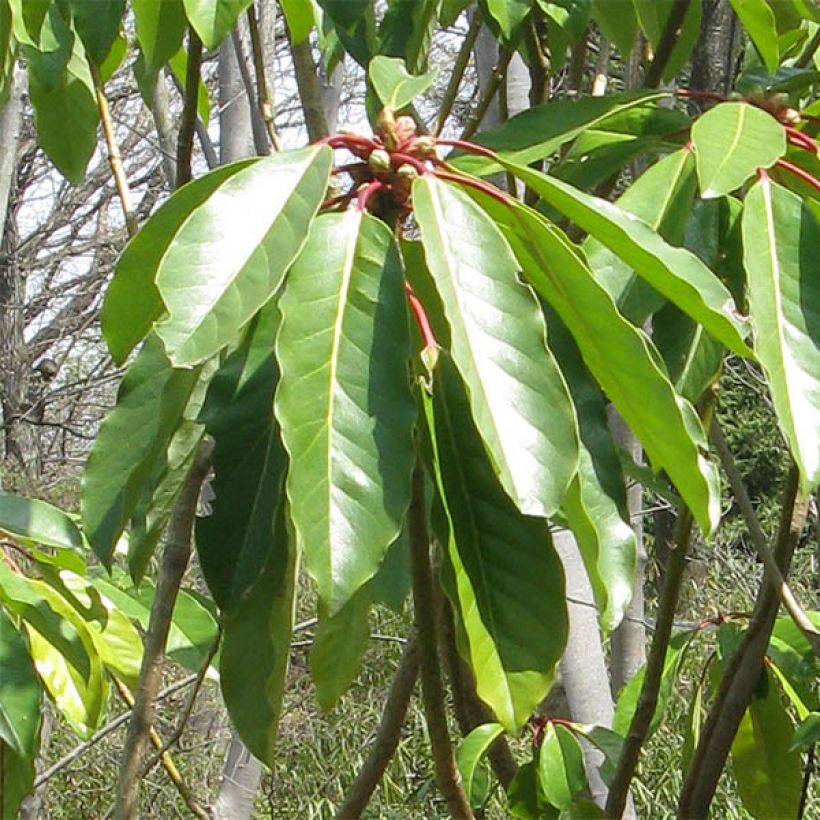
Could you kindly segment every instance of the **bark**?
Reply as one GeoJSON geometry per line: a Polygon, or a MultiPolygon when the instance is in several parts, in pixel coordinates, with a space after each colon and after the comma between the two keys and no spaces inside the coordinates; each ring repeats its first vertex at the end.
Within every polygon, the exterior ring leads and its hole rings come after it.
{"type": "Polygon", "coordinates": [[[329,133],[337,132],[339,114],[346,73],[345,63],[342,59],[328,78],[323,71],[320,79],[322,94],[322,100],[325,122],[329,133]]]}
{"type": "MultiPolygon", "coordinates": [[[[255,146],[251,118],[251,107],[257,104],[248,97],[247,89],[243,80],[233,40],[229,36],[221,45],[219,51],[219,70],[218,91],[220,131],[219,160],[222,165],[237,159],[255,155],[255,146]]],[[[245,27],[242,23],[237,29],[242,32],[245,27]]]]}
{"type": "MultiPolygon", "coordinates": [[[[733,86],[739,42],[736,17],[728,0],[704,0],[700,35],[693,52],[690,88],[711,91],[727,95],[733,86]]],[[[692,113],[699,113],[701,104],[696,101],[691,101],[690,106],[692,113]]]]}
{"type": "Polygon", "coordinates": [[[223,766],[219,791],[213,806],[212,812],[214,820],[244,820],[252,817],[255,798],[262,775],[262,764],[253,756],[235,732],[233,732],[223,766]]]}
{"type": "Polygon", "coordinates": [[[329,126],[325,113],[325,96],[319,79],[310,44],[307,40],[301,43],[291,45],[291,49],[296,82],[309,139],[312,143],[330,134],[329,126]]]}

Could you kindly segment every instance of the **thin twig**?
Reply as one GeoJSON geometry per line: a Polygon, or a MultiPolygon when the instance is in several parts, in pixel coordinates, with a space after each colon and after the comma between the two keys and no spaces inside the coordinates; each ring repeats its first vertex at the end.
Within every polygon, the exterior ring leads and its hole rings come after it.
{"type": "Polygon", "coordinates": [[[281,151],[281,142],[275,128],[274,104],[268,86],[264,62],[264,50],[254,6],[251,4],[247,11],[248,26],[250,35],[254,68],[256,77],[257,99],[259,109],[266,128],[271,145],[277,151],[281,151]]]}
{"type": "Polygon", "coordinates": [[[662,80],[664,72],[668,64],[678,40],[679,32],[691,4],[691,0],[674,0],[652,62],[646,74],[644,85],[648,88],[656,88],[662,80]]]}
{"type": "Polygon", "coordinates": [[[815,765],[815,746],[813,743],[808,749],[804,769],[800,799],[796,816],[797,820],[803,820],[805,813],[805,809],[808,802],[810,784],[815,765]]]}
{"type": "Polygon", "coordinates": [[[98,68],[92,62],[91,69],[95,90],[97,104],[108,154],[108,158],[116,188],[123,212],[129,236],[133,236],[138,230],[137,216],[134,210],[130,190],[121,155],[114,131],[110,110],[104,91],[104,85],[98,68]]]}
{"type": "Polygon", "coordinates": [[[719,425],[714,423],[710,436],[725,472],[757,553],[766,570],[766,575],[787,612],[808,641],[816,655],[820,658],[820,633],[808,617],[784,579],[770,549],[739,471],[719,425]]]}
{"type": "Polygon", "coordinates": [[[176,188],[180,187],[191,179],[192,169],[193,138],[196,130],[200,75],[202,56],[202,42],[192,27],[189,30],[189,36],[183,111],[177,142],[176,181],[176,188]]]}
{"type": "Polygon", "coordinates": [[[441,133],[446,121],[452,110],[465,71],[470,59],[471,53],[481,29],[482,22],[480,12],[476,10],[457,56],[453,69],[438,112],[434,133],[437,137],[441,133]]]}
{"type": "Polygon", "coordinates": [[[505,47],[500,53],[498,62],[492,73],[475,111],[468,121],[459,138],[466,141],[475,133],[506,76],[507,69],[514,53],[513,49],[505,47]]]}

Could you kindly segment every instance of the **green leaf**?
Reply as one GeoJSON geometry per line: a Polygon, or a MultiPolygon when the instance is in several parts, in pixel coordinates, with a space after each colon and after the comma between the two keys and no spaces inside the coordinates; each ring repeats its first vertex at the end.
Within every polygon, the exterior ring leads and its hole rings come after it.
{"type": "Polygon", "coordinates": [[[136,345],[146,336],[155,321],[163,315],[164,308],[160,294],[154,282],[155,276],[171,243],[193,212],[202,206],[226,180],[248,167],[254,160],[243,161],[220,167],[206,175],[189,183],[171,196],[152,216],[126,246],[117,263],[115,274],[107,290],[101,314],[101,324],[104,337],[115,362],[122,364],[136,345]]]}
{"type": "Polygon", "coordinates": [[[759,168],[769,168],[786,153],[786,135],[783,126],[769,113],[756,106],[741,102],[727,102],[714,107],[697,119],[691,130],[691,138],[694,145],[701,196],[705,199],[726,195],[741,187],[759,168]]]}
{"type": "MultiPolygon", "coordinates": [[[[685,652],[693,636],[693,632],[681,632],[672,636],[666,651],[656,706],[648,731],[647,737],[654,733],[660,725],[669,700],[672,695],[685,652]]],[[[625,738],[635,711],[644,679],[646,667],[644,665],[621,690],[617,700],[613,722],[613,731],[625,738]]]]}
{"type": "Polygon", "coordinates": [[[820,483],[820,326],[820,280],[816,274],[817,261],[820,256],[820,222],[795,194],[763,177],[751,190],[746,198],[742,221],[742,229],[750,311],[755,330],[755,352],[766,373],[778,421],[800,470],[801,485],[808,492],[820,483]]]}
{"type": "Polygon", "coordinates": [[[280,0],[280,4],[284,14],[291,43],[296,44],[303,42],[307,39],[315,24],[315,14],[312,0],[280,0]]]}
{"type": "Polygon", "coordinates": [[[776,71],[780,58],[775,15],[766,0],[730,0],[731,5],[750,37],[771,74],[776,71]]]}
{"type": "Polygon", "coordinates": [[[684,776],[688,770],[692,757],[700,742],[701,730],[705,715],[705,710],[703,704],[703,686],[699,684],[695,688],[689,707],[686,724],[686,730],[681,758],[681,769],[684,776]]]}
{"type": "Polygon", "coordinates": [[[648,225],[610,202],[584,193],[558,180],[524,166],[504,160],[502,164],[533,189],[548,203],[559,210],[618,255],[652,286],[698,322],[733,351],[746,357],[751,354],[743,339],[748,333],[747,323],[738,315],[730,293],[711,271],[695,256],[687,250],[671,246],[648,225]]]}
{"type": "Polygon", "coordinates": [[[509,41],[530,12],[533,4],[532,0],[485,0],[488,13],[497,23],[505,39],[509,41]]]}
{"type": "Polygon", "coordinates": [[[73,184],[79,185],[85,177],[86,168],[97,145],[97,128],[99,119],[93,84],[87,64],[75,45],[74,52],[64,71],[57,80],[53,88],[44,87],[32,67],[29,72],[29,94],[35,113],[35,122],[39,143],[57,169],[73,184]]]}
{"type": "Polygon", "coordinates": [[[275,406],[290,464],[286,485],[298,543],[329,615],[335,615],[359,587],[375,574],[389,545],[399,533],[409,499],[413,452],[411,430],[416,413],[407,380],[408,337],[400,258],[391,233],[384,223],[356,209],[345,213],[323,215],[315,221],[305,247],[290,272],[281,302],[282,320],[276,346],[281,372],[275,406]]]}
{"type": "Polygon", "coordinates": [[[388,57],[398,57],[403,59],[411,73],[416,74],[424,70],[436,20],[436,15],[440,4],[439,0],[390,0],[379,30],[379,53],[388,57]]]}
{"type": "Polygon", "coordinates": [[[538,766],[540,786],[547,801],[552,805],[560,809],[569,809],[576,794],[586,788],[587,780],[584,765],[583,751],[573,733],[563,726],[548,721],[540,749],[538,766]]]}
{"type": "MultiPolygon", "coordinates": [[[[588,129],[606,123],[609,117],[616,117],[623,112],[643,107],[655,101],[669,97],[668,92],[627,92],[605,97],[589,97],[579,100],[562,100],[533,107],[513,117],[494,129],[480,133],[476,138],[476,142],[503,154],[507,158],[523,164],[527,164],[548,157],[564,144],[574,139],[588,129]]],[[[462,155],[452,161],[453,165],[465,172],[484,176],[503,170],[500,164],[484,157],[472,155],[462,155]]]]}
{"type": "Polygon", "coordinates": [[[99,67],[104,62],[117,38],[125,7],[125,0],[69,0],[74,27],[85,48],[86,54],[91,62],[99,67]]]}
{"type": "Polygon", "coordinates": [[[40,544],[53,547],[78,550],[83,548],[82,535],[73,520],[61,510],[43,501],[0,492],[0,530],[12,535],[28,539],[40,544]]]}
{"type": "MultiPolygon", "coordinates": [[[[618,207],[640,219],[673,245],[682,245],[686,222],[691,211],[696,188],[695,163],[691,151],[682,149],[655,163],[638,178],[616,202],[618,207]]],[[[640,325],[664,303],[663,296],[635,271],[631,265],[620,256],[617,248],[611,249],[591,235],[584,241],[583,246],[592,270],[616,302],[620,311],[636,325],[640,325]]]]}
{"type": "Polygon", "coordinates": [[[211,485],[215,494],[211,515],[196,520],[196,545],[203,573],[214,600],[223,611],[231,610],[258,579],[274,546],[274,530],[278,508],[282,502],[286,459],[272,411],[273,397],[278,374],[272,352],[279,321],[278,307],[274,303],[264,308],[253,322],[243,343],[225,362],[211,382],[201,418],[216,444],[211,458],[215,476],[211,485]]]}
{"type": "Polygon", "coordinates": [[[389,547],[378,571],[368,584],[368,588],[374,602],[383,604],[399,614],[403,612],[404,603],[410,591],[411,585],[409,545],[405,526],[399,535],[389,547]]]}
{"type": "MultiPolygon", "coordinates": [[[[683,22],[677,32],[677,36],[663,74],[663,79],[667,81],[675,77],[684,66],[690,55],[693,46],[699,35],[702,15],[702,4],[700,0],[693,0],[688,6],[683,22]]],[[[633,0],[641,28],[653,47],[657,48],[667,24],[668,18],[675,4],[672,0],[633,0]]]]}
{"type": "Polygon", "coordinates": [[[8,4],[11,14],[14,37],[20,43],[24,45],[39,46],[42,28],[51,5],[51,0],[8,0],[8,4]]]}
{"type": "Polygon", "coordinates": [[[540,789],[537,766],[537,761],[531,760],[520,766],[507,791],[507,810],[510,816],[522,820],[556,820],[558,811],[549,811],[550,807],[546,806],[543,794],[540,789]]]}
{"type": "MultiPolygon", "coordinates": [[[[168,65],[180,86],[184,87],[186,82],[188,59],[188,53],[186,49],[182,48],[169,60],[168,65]]],[[[197,110],[198,115],[203,124],[207,126],[210,120],[210,113],[211,109],[208,89],[201,77],[198,82],[197,110]]],[[[149,100],[147,102],[151,103],[153,101],[149,100]]]]}
{"type": "Polygon", "coordinates": [[[719,482],[717,469],[707,457],[707,440],[692,406],[678,396],[658,363],[658,356],[645,334],[622,317],[610,297],[593,276],[577,250],[562,232],[529,209],[519,206],[510,209],[484,197],[482,202],[505,232],[513,247],[527,279],[555,310],[574,337],[586,365],[643,445],[655,471],[665,470],[690,507],[704,532],[710,533],[720,519],[719,482]]]}
{"type": "Polygon", "coordinates": [[[278,504],[272,542],[258,578],[244,593],[225,618],[220,667],[222,693],[231,719],[243,741],[255,756],[268,765],[273,765],[275,739],[279,720],[290,652],[297,568],[297,553],[288,529],[287,512],[284,504],[278,504]]]}
{"type": "Polygon", "coordinates": [[[585,738],[604,754],[604,761],[599,769],[602,778],[607,785],[611,785],[613,775],[622,751],[624,741],[623,737],[610,729],[603,726],[593,725],[573,724],[573,730],[585,738]]]}
{"type": "Polygon", "coordinates": [[[609,0],[593,0],[593,18],[607,39],[611,41],[619,51],[622,58],[626,58],[632,49],[637,31],[637,20],[633,3],[613,3],[609,0]]]}
{"type": "MultiPolygon", "coordinates": [[[[25,56],[30,78],[35,78],[38,86],[45,94],[54,91],[61,79],[71,57],[75,42],[75,38],[57,3],[51,3],[47,13],[40,25],[39,40],[32,43],[33,47],[29,47],[26,43],[32,41],[21,28],[20,24],[15,26],[15,34],[19,34],[23,44],[22,51],[25,56]]],[[[20,22],[21,15],[17,14],[15,20],[16,24],[20,22]]]]}
{"type": "Polygon", "coordinates": [[[206,49],[211,50],[216,48],[235,26],[239,16],[250,4],[251,0],[183,0],[187,17],[191,25],[201,39],[206,49]]]}
{"type": "Polygon", "coordinates": [[[503,236],[491,219],[462,190],[428,176],[414,181],[413,200],[427,262],[442,301],[450,331],[452,357],[467,386],[471,412],[504,489],[526,515],[549,516],[557,510],[578,464],[577,424],[564,380],[545,344],[545,323],[532,292],[518,280],[519,265],[503,236]]]}
{"type": "Polygon", "coordinates": [[[88,459],[81,483],[81,510],[86,534],[93,549],[103,562],[109,565],[117,542],[153,473],[157,460],[164,454],[196,384],[198,370],[176,370],[170,367],[158,339],[151,335],[127,371],[119,389],[116,405],[103,422],[88,459]]]}
{"type": "Polygon", "coordinates": [[[438,69],[434,69],[420,76],[412,76],[406,71],[403,59],[381,56],[372,58],[368,68],[368,73],[370,81],[385,108],[398,111],[410,104],[415,98],[432,85],[438,73],[438,69]]]}
{"type": "Polygon", "coordinates": [[[280,286],[287,269],[300,250],[309,225],[324,198],[333,152],[326,146],[313,146],[299,151],[287,151],[254,162],[228,178],[215,194],[191,211],[174,236],[156,269],[155,282],[169,315],[156,325],[173,365],[188,366],[204,361],[231,341],[280,286]]]}
{"type": "Polygon", "coordinates": [[[789,750],[790,752],[796,749],[803,748],[810,748],[814,745],[820,742],[820,712],[811,712],[794,732],[789,750]]]}
{"type": "Polygon", "coordinates": [[[0,677],[0,739],[7,747],[4,751],[11,751],[23,759],[37,755],[40,724],[40,708],[41,692],[39,682],[25,640],[4,610],[0,607],[0,667],[3,671],[0,677]]]}
{"type": "Polygon", "coordinates": [[[2,778],[3,788],[0,797],[0,811],[3,817],[10,818],[19,817],[19,812],[22,801],[32,790],[36,772],[35,767],[35,755],[21,757],[0,741],[2,748],[0,767],[0,778],[2,778]]]}
{"type": "Polygon", "coordinates": [[[180,50],[187,23],[182,0],[131,0],[134,13],[137,39],[145,61],[145,70],[150,74],[156,74],[180,50]]]}
{"type": "Polygon", "coordinates": [[[315,684],[317,700],[322,708],[328,710],[335,706],[341,696],[350,686],[358,673],[362,657],[367,648],[370,634],[368,618],[370,607],[369,589],[363,588],[355,593],[334,616],[329,616],[324,607],[320,606],[319,620],[309,658],[311,676],[315,684]]]}
{"type": "Polygon", "coordinates": [[[476,809],[483,805],[487,796],[480,787],[482,781],[480,764],[483,757],[495,741],[503,733],[503,727],[497,723],[486,723],[476,727],[460,742],[456,755],[456,761],[465,793],[472,807],[476,809]]]}
{"type": "Polygon", "coordinates": [[[797,815],[802,783],[801,756],[797,750],[790,750],[793,731],[791,719],[781,702],[776,684],[769,673],[765,672],[763,695],[756,694],[745,713],[733,742],[731,752],[732,766],[743,807],[755,818],[793,817],[797,815]]]}
{"type": "Polygon", "coordinates": [[[443,352],[436,367],[433,400],[424,397],[438,494],[443,505],[447,529],[442,581],[460,624],[460,650],[474,671],[478,695],[493,708],[499,723],[512,732],[521,728],[552,685],[554,668],[563,651],[568,630],[562,567],[554,550],[546,521],[520,514],[501,486],[472,420],[464,388],[448,355],[443,352]]]}

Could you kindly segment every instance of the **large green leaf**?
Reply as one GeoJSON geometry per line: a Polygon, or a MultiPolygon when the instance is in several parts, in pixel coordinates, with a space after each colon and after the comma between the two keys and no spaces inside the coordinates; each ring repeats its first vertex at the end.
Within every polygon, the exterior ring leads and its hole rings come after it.
{"type": "Polygon", "coordinates": [[[704,531],[710,533],[720,519],[719,482],[717,469],[706,456],[707,444],[705,435],[692,406],[677,395],[658,362],[658,354],[645,334],[622,317],[611,298],[595,279],[578,250],[559,229],[548,224],[541,216],[522,206],[508,208],[484,197],[481,202],[489,210],[512,244],[527,279],[555,310],[574,337],[586,365],[642,443],[654,469],[665,470],[686,501],[704,531]]]}
{"type": "Polygon", "coordinates": [[[106,292],[101,315],[102,331],[111,354],[117,363],[122,364],[136,344],[146,336],[155,321],[161,317],[165,309],[154,279],[171,243],[193,212],[202,206],[219,188],[224,182],[253,163],[253,159],[243,161],[220,167],[208,174],[185,185],[157,210],[128,244],[117,263],[115,274],[106,292]]]}
{"type": "Polygon", "coordinates": [[[379,28],[379,53],[391,57],[400,57],[404,59],[410,72],[417,74],[425,69],[430,43],[435,26],[437,13],[441,5],[440,0],[390,0],[385,15],[379,28]]]}
{"type": "Polygon", "coordinates": [[[97,66],[101,66],[108,55],[118,35],[120,26],[125,9],[125,0],[69,0],[75,30],[83,43],[87,55],[91,62],[97,66]]]}
{"type": "Polygon", "coordinates": [[[132,0],[137,39],[145,62],[145,69],[150,74],[156,74],[180,49],[187,22],[182,0],[132,0]]]}
{"type": "Polygon", "coordinates": [[[587,786],[587,779],[584,767],[584,757],[579,743],[572,732],[563,726],[549,722],[546,727],[539,753],[538,768],[540,787],[547,801],[558,809],[569,809],[575,796],[587,786]]]}
{"type": "Polygon", "coordinates": [[[584,193],[552,177],[522,165],[504,160],[502,164],[520,178],[550,204],[613,251],[659,292],[679,307],[735,352],[745,356],[751,354],[743,339],[748,333],[747,323],[738,315],[730,293],[715,275],[691,252],[670,245],[646,223],[610,202],[584,193]]]}
{"type": "Polygon", "coordinates": [[[731,755],[733,771],[744,808],[755,818],[795,817],[800,800],[802,779],[800,754],[798,750],[790,750],[793,731],[791,718],[781,702],[777,686],[771,674],[766,670],[763,686],[759,688],[744,715],[732,745],[731,755]]]}
{"type": "Polygon", "coordinates": [[[276,345],[281,371],[275,406],[290,463],[286,484],[298,543],[329,615],[335,615],[356,590],[375,574],[389,545],[399,533],[409,499],[413,452],[411,430],[416,413],[407,378],[409,347],[400,258],[391,233],[384,223],[356,209],[345,213],[323,215],[315,221],[306,246],[290,272],[281,302],[282,321],[276,345]]]}
{"type": "Polygon", "coordinates": [[[756,354],[766,373],[778,420],[800,469],[802,486],[809,490],[820,484],[820,279],[817,275],[817,261],[820,257],[820,222],[795,194],[764,178],[755,185],[746,197],[742,226],[750,311],[755,328],[755,346],[756,354]]]}
{"type": "Polygon", "coordinates": [[[774,13],[766,0],[730,0],[731,5],[761,56],[770,74],[774,74],[778,67],[780,58],[779,49],[779,41],[774,13]]]}
{"type": "Polygon", "coordinates": [[[215,49],[230,32],[234,27],[240,14],[250,5],[251,0],[183,0],[187,18],[207,49],[215,49]]]}
{"type": "Polygon", "coordinates": [[[198,369],[180,370],[171,368],[158,339],[151,335],[126,373],[119,390],[117,404],[104,420],[88,459],[81,486],[81,506],[85,531],[93,549],[104,563],[109,564],[116,544],[135,508],[159,458],[164,454],[171,437],[178,425],[197,380],[198,369]]]}
{"type": "Polygon", "coordinates": [[[368,76],[380,100],[385,107],[397,111],[409,105],[415,98],[429,87],[435,81],[438,71],[434,69],[421,76],[412,76],[406,71],[403,59],[380,56],[376,56],[370,63],[368,70],[368,76]]]}
{"type": "Polygon", "coordinates": [[[324,198],[333,152],[326,146],[313,146],[299,151],[282,152],[246,166],[219,186],[218,192],[189,213],[164,252],[154,278],[168,315],[157,324],[157,331],[165,345],[173,364],[182,366],[200,363],[228,344],[277,290],[288,267],[302,246],[309,225],[324,198]]]}
{"type": "Polygon", "coordinates": [[[716,106],[697,119],[691,130],[691,138],[694,145],[701,196],[705,199],[726,195],[739,188],[760,168],[769,168],[786,153],[786,135],[783,126],[767,112],[756,106],[738,102],[728,102],[716,106]]]}
{"type": "Polygon", "coordinates": [[[82,535],[73,520],[61,510],[43,501],[0,492],[0,530],[15,536],[20,537],[48,546],[60,548],[79,549],[83,547],[82,535]]]}
{"type": "Polygon", "coordinates": [[[442,579],[460,625],[460,650],[473,668],[478,695],[493,708],[499,722],[512,732],[521,728],[552,685],[554,668],[564,649],[568,628],[562,567],[553,547],[546,521],[522,515],[503,489],[481,443],[461,380],[448,354],[441,353],[435,374],[433,401],[425,397],[434,471],[447,528],[442,579]]]}
{"type": "Polygon", "coordinates": [[[212,460],[215,476],[211,485],[215,495],[210,516],[196,519],[196,544],[202,570],[215,601],[222,610],[230,610],[263,571],[274,543],[274,525],[283,494],[282,489],[286,460],[273,414],[272,405],[278,374],[272,352],[278,325],[278,307],[273,303],[264,309],[251,326],[241,347],[227,359],[212,381],[201,417],[215,442],[212,460]]]}
{"type": "MultiPolygon", "coordinates": [[[[496,128],[479,134],[475,141],[502,154],[507,158],[525,164],[548,157],[562,145],[572,140],[586,130],[606,122],[608,118],[629,110],[645,106],[668,96],[668,92],[628,92],[604,97],[589,97],[579,100],[562,100],[533,107],[511,118],[496,128]]],[[[461,155],[451,163],[461,170],[483,176],[498,172],[502,168],[498,163],[481,156],[461,155]]]]}
{"type": "Polygon", "coordinates": [[[471,411],[502,485],[523,513],[548,517],[557,510],[578,463],[577,425],[565,383],[546,344],[544,320],[532,292],[518,280],[519,265],[502,234],[487,215],[462,190],[433,178],[421,177],[413,183],[413,202],[428,265],[442,301],[450,332],[452,357],[466,384],[471,411]]]}
{"type": "Polygon", "coordinates": [[[481,787],[485,782],[481,775],[481,760],[494,742],[503,733],[503,727],[497,723],[486,723],[476,727],[460,742],[456,756],[456,761],[466,795],[472,807],[477,808],[483,805],[487,796],[481,787]]]}
{"type": "Polygon", "coordinates": [[[290,653],[297,569],[297,553],[288,527],[286,504],[279,504],[270,548],[256,580],[244,593],[225,617],[220,667],[221,690],[231,719],[242,739],[254,755],[268,765],[273,765],[274,747],[290,653]]]}
{"type": "Polygon", "coordinates": [[[17,818],[22,800],[32,791],[35,774],[35,756],[22,757],[14,752],[11,748],[4,746],[0,755],[0,775],[3,785],[0,796],[0,811],[5,818],[17,818]]]}
{"type": "MultiPolygon", "coordinates": [[[[618,207],[642,220],[674,246],[683,242],[686,221],[691,210],[696,187],[694,161],[691,150],[682,149],[657,162],[640,176],[617,201],[618,207]]],[[[611,249],[593,236],[588,236],[583,245],[589,264],[596,276],[616,301],[621,312],[637,325],[642,325],[646,318],[663,304],[664,297],[633,270],[632,266],[618,254],[617,249],[611,249]]]]}
{"type": "Polygon", "coordinates": [[[40,721],[40,708],[41,690],[25,639],[14,625],[6,612],[0,608],[0,681],[0,740],[13,752],[23,758],[33,757],[37,753],[40,721]]]}
{"type": "Polygon", "coordinates": [[[596,23],[603,33],[616,47],[620,53],[622,58],[626,58],[632,49],[637,31],[637,20],[633,3],[613,3],[609,0],[593,0],[593,16],[596,23]]]}

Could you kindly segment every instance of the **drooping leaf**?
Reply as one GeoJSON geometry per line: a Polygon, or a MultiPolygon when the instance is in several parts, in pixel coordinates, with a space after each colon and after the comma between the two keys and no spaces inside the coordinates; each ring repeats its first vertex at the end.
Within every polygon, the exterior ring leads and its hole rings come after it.
{"type": "Polygon", "coordinates": [[[489,14],[498,25],[505,39],[510,40],[531,10],[533,5],[533,0],[485,0],[487,10],[489,14]]]}
{"type": "Polygon", "coordinates": [[[33,757],[38,751],[38,741],[40,722],[40,708],[41,690],[26,642],[5,611],[0,608],[0,689],[0,740],[7,745],[3,752],[10,751],[22,758],[33,757]]]}
{"type": "Polygon", "coordinates": [[[155,75],[180,50],[187,22],[182,0],[132,0],[137,38],[145,63],[145,72],[155,75]]]}
{"type": "Polygon", "coordinates": [[[61,510],[43,501],[0,492],[0,530],[12,535],[28,539],[40,544],[58,548],[80,550],[83,546],[82,535],[73,520],[61,510]]]}
{"type": "Polygon", "coordinates": [[[391,57],[403,58],[410,72],[416,74],[423,71],[426,66],[430,43],[435,26],[437,12],[440,5],[439,0],[391,0],[379,29],[379,53],[391,57]]]}
{"type": "Polygon", "coordinates": [[[362,657],[368,645],[370,632],[368,618],[370,607],[370,597],[368,588],[360,588],[335,615],[329,616],[320,605],[319,620],[309,658],[311,675],[316,687],[316,697],[321,707],[327,710],[335,706],[341,696],[350,686],[358,673],[362,657]]]}
{"type": "Polygon", "coordinates": [[[299,151],[283,152],[258,160],[234,174],[218,188],[218,193],[190,212],[173,237],[156,270],[155,283],[169,314],[158,323],[157,330],[174,365],[189,366],[203,361],[229,343],[279,288],[286,270],[301,249],[308,228],[325,194],[333,151],[326,146],[313,146],[299,151]]]}
{"type": "Polygon", "coordinates": [[[0,740],[0,745],[3,745],[0,757],[0,774],[3,784],[2,794],[0,794],[0,811],[3,817],[14,818],[19,816],[19,809],[24,798],[32,791],[35,774],[35,755],[24,757],[17,754],[0,740]]]}
{"type": "Polygon", "coordinates": [[[743,339],[748,333],[747,323],[738,314],[730,293],[715,275],[691,252],[670,245],[648,225],[610,202],[584,193],[552,177],[524,166],[504,160],[502,164],[539,194],[545,201],[565,214],[580,227],[616,253],[652,286],[703,326],[733,351],[745,357],[751,354],[743,339]]]}
{"type": "Polygon", "coordinates": [[[486,723],[476,727],[460,742],[456,755],[456,760],[465,793],[471,805],[474,809],[483,805],[487,796],[481,786],[483,781],[480,774],[482,757],[486,754],[490,747],[503,732],[503,727],[497,723],[486,723]]]}
{"type": "Polygon", "coordinates": [[[131,516],[151,475],[158,458],[165,452],[169,441],[181,418],[197,379],[198,370],[176,370],[170,367],[158,338],[151,336],[129,368],[120,386],[117,404],[104,420],[87,462],[81,485],[81,507],[85,531],[92,548],[104,563],[109,564],[117,541],[131,516]]]}
{"type": "Polygon", "coordinates": [[[413,183],[413,202],[428,265],[441,299],[449,327],[453,360],[466,383],[472,415],[503,487],[524,514],[546,516],[556,512],[576,468],[578,456],[577,425],[565,383],[546,344],[544,319],[530,290],[517,279],[519,265],[502,234],[487,215],[460,189],[435,179],[422,177],[413,183]]]}
{"type": "Polygon", "coordinates": [[[771,675],[765,671],[765,685],[757,691],[743,717],[731,748],[732,767],[744,808],[755,818],[769,818],[796,815],[800,799],[802,779],[800,751],[790,749],[793,731],[791,719],[780,701],[777,686],[771,675]]]}
{"type": "Polygon", "coordinates": [[[551,686],[555,664],[563,652],[567,631],[563,573],[544,520],[522,515],[502,488],[471,417],[468,401],[458,373],[448,355],[442,352],[436,369],[433,400],[425,399],[437,491],[443,506],[447,531],[442,580],[460,624],[460,650],[474,670],[478,695],[493,708],[499,723],[512,732],[520,728],[551,686]]]}
{"type": "Polygon", "coordinates": [[[573,733],[563,726],[549,722],[546,727],[539,753],[538,773],[541,789],[547,801],[558,809],[569,809],[576,795],[586,787],[587,781],[584,765],[583,751],[573,733]]]}
{"type": "Polygon", "coordinates": [[[212,460],[215,476],[211,486],[215,494],[211,515],[196,519],[196,544],[202,569],[214,600],[222,610],[230,610],[257,580],[274,545],[274,527],[278,508],[282,501],[286,459],[274,418],[272,404],[278,373],[272,352],[279,319],[277,305],[271,304],[264,309],[254,322],[240,348],[228,358],[211,383],[201,417],[215,442],[212,460]]]}
{"type": "Polygon", "coordinates": [[[593,0],[593,16],[596,23],[607,38],[616,46],[622,57],[626,57],[631,51],[637,31],[637,20],[632,3],[620,3],[614,4],[609,0],[593,0]]]}
{"type": "Polygon", "coordinates": [[[257,758],[271,765],[289,659],[297,568],[297,553],[288,529],[286,504],[278,504],[271,546],[256,580],[244,593],[225,618],[220,667],[221,688],[229,714],[243,741],[257,758]]]}
{"type": "Polygon", "coordinates": [[[387,108],[398,111],[410,104],[415,98],[429,87],[435,80],[438,70],[434,69],[420,76],[413,76],[407,73],[403,59],[381,56],[371,59],[368,70],[369,78],[383,105],[387,108]]]}
{"type": "MultiPolygon", "coordinates": [[[[173,74],[176,81],[179,85],[184,87],[186,82],[188,59],[188,53],[186,49],[182,48],[168,61],[168,66],[173,74]]],[[[197,112],[200,119],[206,127],[210,120],[211,105],[207,86],[201,77],[198,82],[197,103],[197,112]]]]}
{"type": "MultiPolygon", "coordinates": [[[[75,36],[62,12],[60,5],[51,1],[44,19],[40,23],[39,37],[36,41],[27,36],[26,30],[21,31],[22,14],[15,11],[15,34],[19,35],[30,76],[36,79],[37,87],[45,94],[53,92],[60,81],[71,58],[75,40],[75,36]]],[[[26,1],[26,9],[30,5],[26,1]]]]}
{"type": "Polygon", "coordinates": [[[698,118],[691,129],[691,137],[695,150],[698,177],[702,199],[707,199],[726,195],[739,188],[760,168],[769,168],[786,153],[786,135],[783,126],[769,113],[756,106],[740,102],[728,102],[717,105],[698,118]]]}
{"type": "Polygon", "coordinates": [[[820,329],[820,279],[817,275],[817,261],[820,256],[820,222],[796,195],[763,177],[746,196],[742,227],[750,312],[755,328],[755,352],[766,373],[778,421],[800,470],[802,486],[810,491],[820,483],[820,329]]]}
{"type": "Polygon", "coordinates": [[[207,49],[211,50],[216,48],[235,26],[239,16],[250,4],[251,0],[183,0],[187,18],[207,49]]]}
{"type": "Polygon", "coordinates": [[[406,526],[389,547],[378,571],[368,584],[368,588],[374,602],[383,604],[398,613],[402,613],[405,600],[410,592],[411,584],[409,546],[406,530],[406,526]]]}
{"type": "Polygon", "coordinates": [[[8,5],[11,14],[12,30],[17,41],[24,45],[39,46],[42,27],[51,5],[51,0],[8,0],[8,5]]]}
{"type": "Polygon", "coordinates": [[[85,48],[86,54],[91,62],[97,66],[101,66],[108,55],[118,35],[125,8],[125,0],[69,0],[74,27],[85,48]]]}
{"type": "Polygon", "coordinates": [[[624,738],[620,735],[606,727],[598,725],[585,725],[576,723],[572,725],[573,730],[585,738],[604,754],[604,760],[599,769],[602,778],[607,785],[611,785],[612,780],[623,746],[624,738]]]}
{"type": "Polygon", "coordinates": [[[398,535],[408,502],[413,455],[411,429],[416,414],[407,379],[408,337],[400,258],[390,231],[382,222],[360,211],[323,215],[315,221],[306,246],[290,272],[281,302],[282,321],[275,348],[282,372],[274,405],[290,460],[287,489],[297,540],[329,615],[335,615],[359,587],[375,574],[388,546],[398,535]]]}
{"type": "Polygon", "coordinates": [[[775,17],[769,4],[764,0],[730,0],[731,5],[757,49],[770,73],[774,73],[778,66],[780,59],[778,37],[775,17]]]}
{"type": "Polygon", "coordinates": [[[703,530],[710,533],[720,518],[719,480],[716,468],[706,456],[707,440],[692,406],[678,396],[657,362],[657,354],[645,334],[622,317],[607,293],[595,279],[579,253],[565,235],[534,212],[521,206],[507,208],[485,197],[481,201],[504,231],[511,243],[527,279],[553,308],[573,335],[586,365],[642,444],[655,470],[665,470],[687,502],[703,530]]]}

